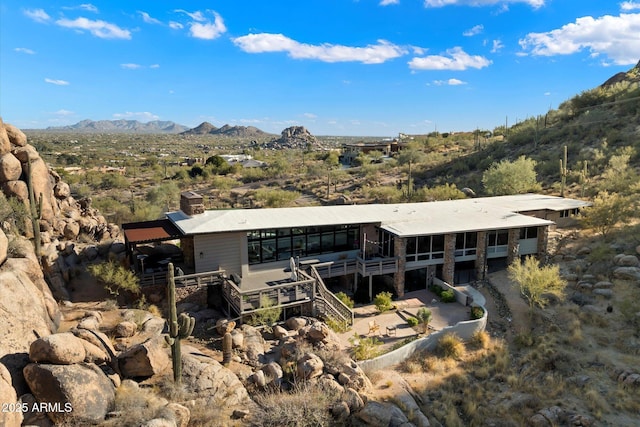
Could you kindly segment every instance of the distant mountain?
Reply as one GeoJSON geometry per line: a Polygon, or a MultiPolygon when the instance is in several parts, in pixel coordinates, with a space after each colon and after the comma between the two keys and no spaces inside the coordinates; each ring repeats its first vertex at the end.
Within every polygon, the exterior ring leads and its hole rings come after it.
{"type": "Polygon", "coordinates": [[[269,134],[253,126],[231,126],[226,124],[220,128],[218,128],[208,122],[204,122],[194,128],[183,132],[180,135],[205,135],[209,134],[214,135],[222,135],[234,137],[247,138],[259,137],[269,135],[269,134]]]}
{"type": "Polygon", "coordinates": [[[145,123],[140,122],[136,120],[102,120],[98,121],[88,120],[83,120],[73,125],[53,127],[47,127],[47,131],[91,132],[100,133],[106,132],[111,133],[170,133],[175,134],[183,132],[189,128],[171,121],[152,121],[145,123]]]}

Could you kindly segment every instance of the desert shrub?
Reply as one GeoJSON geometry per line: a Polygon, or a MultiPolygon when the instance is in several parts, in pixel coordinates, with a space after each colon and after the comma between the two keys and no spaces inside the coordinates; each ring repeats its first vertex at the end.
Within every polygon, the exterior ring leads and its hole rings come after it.
{"type": "Polygon", "coordinates": [[[26,230],[27,224],[25,220],[26,218],[30,217],[26,205],[15,197],[8,198],[0,191],[0,223],[8,222],[15,231],[19,234],[24,234],[26,230]]]}
{"type": "Polygon", "coordinates": [[[489,346],[490,342],[490,337],[487,332],[483,330],[475,331],[469,342],[473,347],[480,349],[485,349],[489,346]]]}
{"type": "Polygon", "coordinates": [[[117,296],[124,291],[128,291],[134,294],[140,294],[140,286],[138,277],[129,269],[113,261],[109,261],[97,264],[93,264],[88,267],[89,272],[103,285],[105,289],[113,295],[117,296]]]}
{"type": "Polygon", "coordinates": [[[329,409],[341,397],[339,393],[324,387],[317,383],[303,382],[296,385],[291,392],[276,391],[257,394],[254,398],[256,403],[261,407],[260,418],[254,425],[269,427],[321,427],[338,426],[342,424],[333,419],[329,409]]]}
{"type": "Polygon", "coordinates": [[[351,351],[352,353],[352,357],[357,361],[369,359],[373,358],[379,355],[380,351],[379,347],[383,342],[375,337],[361,337],[356,333],[349,341],[352,345],[351,351]]]}
{"type": "Polygon", "coordinates": [[[448,333],[440,338],[436,347],[436,350],[439,355],[445,358],[457,359],[461,358],[464,353],[465,349],[464,344],[460,338],[456,334],[448,333]]]}
{"type": "Polygon", "coordinates": [[[392,309],[393,306],[392,301],[392,293],[384,291],[380,293],[375,296],[374,300],[374,304],[379,312],[383,312],[392,309]]]}
{"type": "Polygon", "coordinates": [[[482,307],[477,306],[474,306],[471,308],[470,315],[472,320],[481,319],[484,314],[484,309],[483,311],[482,307]]]}
{"type": "Polygon", "coordinates": [[[344,303],[347,307],[352,308],[354,307],[354,301],[345,293],[343,292],[339,292],[334,295],[340,300],[340,301],[344,303]]]}
{"type": "Polygon", "coordinates": [[[423,332],[427,332],[428,325],[432,318],[432,314],[431,310],[425,307],[423,307],[418,310],[416,316],[422,326],[423,330],[423,332]]]}
{"type": "Polygon", "coordinates": [[[270,327],[273,325],[279,320],[282,313],[282,308],[278,307],[274,300],[263,294],[260,298],[260,308],[255,312],[251,316],[247,323],[253,326],[265,326],[270,327]]]}
{"type": "Polygon", "coordinates": [[[337,319],[334,317],[329,317],[324,320],[328,327],[334,331],[335,332],[339,333],[343,333],[349,330],[350,326],[349,326],[348,322],[341,320],[337,319]]]}
{"type": "Polygon", "coordinates": [[[455,302],[456,300],[455,294],[453,290],[447,289],[448,290],[443,290],[440,296],[442,302],[447,303],[455,302]]]}
{"type": "Polygon", "coordinates": [[[528,302],[531,309],[535,306],[543,308],[547,305],[548,301],[547,295],[551,294],[560,297],[563,295],[564,290],[566,283],[561,277],[558,265],[554,265],[540,266],[539,261],[532,256],[528,256],[523,263],[516,259],[508,268],[508,273],[511,280],[520,287],[520,292],[528,302]]]}
{"type": "Polygon", "coordinates": [[[419,324],[419,320],[415,317],[412,316],[407,318],[407,324],[411,327],[415,327],[419,324]]]}
{"type": "Polygon", "coordinates": [[[539,191],[541,187],[537,181],[535,167],[537,163],[533,160],[522,156],[514,161],[502,160],[501,162],[492,164],[484,173],[482,179],[487,194],[492,195],[499,195],[522,194],[522,193],[539,191]]]}
{"type": "Polygon", "coordinates": [[[289,205],[295,200],[301,196],[299,192],[283,190],[284,189],[258,189],[255,194],[256,200],[263,202],[266,207],[276,208],[277,207],[284,207],[289,205]]]}

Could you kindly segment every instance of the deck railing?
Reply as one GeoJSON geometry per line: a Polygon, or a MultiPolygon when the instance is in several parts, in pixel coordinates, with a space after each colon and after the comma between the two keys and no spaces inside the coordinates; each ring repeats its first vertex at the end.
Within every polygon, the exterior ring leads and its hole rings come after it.
{"type": "MultiPolygon", "coordinates": [[[[211,271],[187,275],[175,276],[175,284],[177,287],[196,286],[203,286],[221,282],[225,270],[218,270],[216,271],[211,271]]],[[[167,286],[167,272],[157,272],[155,273],[151,273],[143,274],[139,279],[141,288],[142,287],[157,285],[167,286]]]]}
{"type": "Polygon", "coordinates": [[[396,273],[398,270],[398,258],[394,257],[392,258],[384,257],[366,260],[359,257],[357,259],[357,270],[363,277],[396,273]]]}
{"type": "Polygon", "coordinates": [[[357,270],[357,260],[352,258],[352,259],[339,260],[312,264],[318,273],[322,278],[329,278],[338,276],[342,276],[348,274],[354,274],[357,270]]]}
{"type": "MultiPolygon", "coordinates": [[[[316,294],[314,299],[318,302],[313,306],[324,315],[333,317],[340,321],[347,322],[348,326],[352,326],[354,322],[354,312],[347,306],[329,290],[326,287],[319,273],[313,265],[310,268],[311,277],[315,280],[316,284],[315,288],[316,294]]],[[[306,273],[302,272],[300,274],[306,275],[306,273]]]]}

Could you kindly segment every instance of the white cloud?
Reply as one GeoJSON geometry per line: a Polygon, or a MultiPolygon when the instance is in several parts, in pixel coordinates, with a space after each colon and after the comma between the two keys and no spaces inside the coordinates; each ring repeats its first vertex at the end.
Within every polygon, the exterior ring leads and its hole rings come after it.
{"type": "Polygon", "coordinates": [[[161,24],[161,21],[152,17],[147,13],[142,11],[138,11],[139,14],[141,15],[144,22],[150,24],[161,24]]]}
{"type": "Polygon", "coordinates": [[[138,69],[142,67],[140,64],[130,63],[124,63],[119,65],[122,67],[120,68],[133,70],[138,69]]]}
{"type": "Polygon", "coordinates": [[[36,52],[30,49],[22,47],[17,47],[19,48],[14,48],[15,53],[16,52],[23,53],[31,55],[35,54],[36,52]]]}
{"type": "Polygon", "coordinates": [[[233,39],[233,42],[244,51],[250,53],[279,52],[287,52],[289,56],[295,59],[313,59],[325,62],[359,62],[367,64],[377,64],[407,54],[407,50],[384,40],[378,40],[376,44],[363,47],[354,47],[329,44],[313,45],[299,42],[280,34],[259,33],[261,34],[251,34],[233,39]]]}
{"type": "Polygon", "coordinates": [[[463,35],[468,37],[476,35],[482,33],[484,29],[483,25],[479,24],[463,32],[463,35]]]}
{"type": "Polygon", "coordinates": [[[437,86],[448,85],[452,86],[463,85],[467,84],[467,83],[458,79],[452,78],[451,78],[447,80],[434,80],[433,83],[437,86]]]}
{"type": "Polygon", "coordinates": [[[395,4],[399,4],[401,2],[398,0],[381,0],[379,4],[382,6],[386,6],[395,4]]]}
{"type": "Polygon", "coordinates": [[[29,9],[31,10],[26,10],[25,9],[24,14],[31,19],[37,22],[43,23],[48,21],[51,17],[42,9],[29,9]]]}
{"type": "Polygon", "coordinates": [[[519,40],[520,47],[534,56],[549,56],[574,54],[588,48],[592,57],[605,55],[617,65],[627,65],[636,63],[640,55],[640,14],[622,14],[618,16],[607,15],[597,18],[589,16],[577,18],[575,22],[567,24],[558,29],[543,33],[528,33],[524,39],[519,40]]]}
{"type": "Polygon", "coordinates": [[[222,34],[226,32],[226,27],[222,18],[217,12],[213,12],[214,16],[214,21],[212,22],[208,21],[204,22],[195,22],[191,23],[190,28],[191,37],[203,39],[210,40],[214,39],[218,37],[222,34]]]}
{"type": "Polygon", "coordinates": [[[91,4],[81,4],[77,6],[72,6],[62,7],[62,9],[67,10],[82,10],[94,13],[98,13],[99,11],[97,7],[91,4]]]}
{"type": "Polygon", "coordinates": [[[191,12],[187,12],[186,10],[178,9],[177,9],[173,11],[176,12],[185,14],[195,21],[202,22],[206,21],[206,19],[201,11],[191,12]]]}
{"type": "Polygon", "coordinates": [[[57,20],[56,24],[63,27],[81,30],[86,30],[96,37],[107,39],[131,39],[131,33],[129,30],[123,29],[114,24],[99,20],[92,20],[82,17],[80,17],[74,20],[70,20],[65,18],[57,20]]]}
{"type": "Polygon", "coordinates": [[[318,116],[312,113],[304,113],[303,116],[309,119],[316,119],[317,117],[318,116]]]}
{"type": "Polygon", "coordinates": [[[544,96],[550,96],[551,94],[551,92],[546,92],[545,91],[544,96]]]}
{"type": "Polygon", "coordinates": [[[433,7],[433,8],[456,5],[457,6],[491,6],[497,4],[501,4],[504,8],[509,3],[524,3],[529,5],[534,8],[538,8],[544,6],[546,0],[424,0],[424,7],[433,7]]]}
{"type": "Polygon", "coordinates": [[[65,86],[70,84],[68,81],[56,79],[45,78],[44,80],[47,84],[48,83],[60,86],[65,86]]]}
{"type": "Polygon", "coordinates": [[[504,44],[498,39],[494,40],[493,39],[491,53],[495,53],[499,52],[503,47],[504,49],[504,44]]]}
{"type": "Polygon", "coordinates": [[[152,69],[156,69],[160,68],[160,65],[158,64],[154,64],[150,65],[151,70],[152,69]]]}
{"type": "Polygon", "coordinates": [[[181,23],[174,21],[170,21],[169,23],[169,27],[176,30],[183,29],[184,27],[181,23]]]}
{"type": "Polygon", "coordinates": [[[412,59],[409,63],[409,67],[414,70],[465,70],[468,68],[473,68],[480,69],[488,66],[493,62],[479,55],[472,56],[463,51],[461,47],[455,47],[446,51],[447,56],[437,55],[431,55],[424,57],[417,57],[412,59]]]}
{"type": "Polygon", "coordinates": [[[114,113],[112,118],[119,119],[135,120],[150,121],[157,120],[161,117],[150,112],[126,112],[124,113],[114,113]]]}
{"type": "Polygon", "coordinates": [[[76,114],[72,111],[61,109],[51,114],[64,117],[69,116],[76,114]]]}
{"type": "Polygon", "coordinates": [[[629,11],[633,10],[640,9],[640,2],[629,1],[625,1],[625,2],[620,3],[620,6],[621,10],[625,11],[629,11]]]}

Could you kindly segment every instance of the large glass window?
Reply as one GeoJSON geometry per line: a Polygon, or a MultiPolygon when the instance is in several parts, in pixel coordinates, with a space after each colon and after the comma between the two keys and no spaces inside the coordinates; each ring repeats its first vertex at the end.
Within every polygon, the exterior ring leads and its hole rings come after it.
{"type": "Polygon", "coordinates": [[[394,257],[394,236],[390,233],[382,229],[378,229],[379,255],[387,257],[394,257]]]}
{"type": "Polygon", "coordinates": [[[442,259],[444,256],[444,235],[435,235],[433,236],[423,236],[407,238],[406,243],[406,259],[408,262],[429,260],[434,259],[442,259]]]}
{"type": "Polygon", "coordinates": [[[520,234],[519,238],[522,240],[527,239],[537,238],[538,232],[538,227],[524,227],[520,229],[520,234]]]}
{"type": "Polygon", "coordinates": [[[345,251],[358,249],[360,230],[359,225],[342,225],[338,226],[309,227],[305,228],[287,228],[249,231],[247,235],[248,243],[248,254],[249,264],[254,264],[285,260],[297,256],[304,257],[318,254],[345,251]]]}
{"type": "Polygon", "coordinates": [[[467,232],[465,233],[457,233],[456,237],[455,256],[465,256],[472,255],[476,254],[477,246],[477,232],[467,232]]]}

